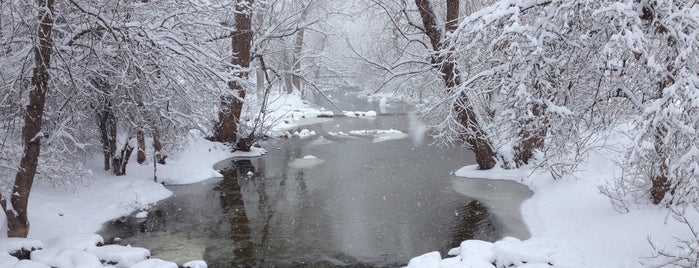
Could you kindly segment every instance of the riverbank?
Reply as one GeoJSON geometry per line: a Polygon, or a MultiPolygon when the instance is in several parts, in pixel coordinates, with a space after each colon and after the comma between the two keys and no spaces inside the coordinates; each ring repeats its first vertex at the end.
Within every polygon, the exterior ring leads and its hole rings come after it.
{"type": "MultiPolygon", "coordinates": [[[[427,253],[411,260],[409,267],[483,267],[588,267],[592,268],[609,267],[665,267],[666,258],[655,258],[657,248],[680,253],[677,239],[694,237],[688,227],[673,219],[667,210],[651,205],[638,205],[626,213],[620,213],[612,205],[609,198],[600,192],[600,187],[613,182],[623,172],[617,164],[622,156],[618,147],[629,141],[618,138],[604,141],[604,145],[590,154],[586,162],[581,164],[573,174],[554,180],[549,171],[528,169],[508,170],[497,169],[484,171],[477,170],[477,166],[465,166],[454,173],[465,180],[469,178],[506,179],[527,185],[535,194],[521,205],[522,217],[531,234],[531,238],[523,241],[513,238],[505,238],[494,243],[472,240],[463,242],[460,247],[451,250],[447,257],[442,258],[438,252],[427,253]]],[[[694,211],[687,211],[690,222],[699,222],[699,215],[694,211]]]]}
{"type": "MultiPolygon", "coordinates": [[[[179,267],[174,263],[151,258],[149,250],[135,247],[99,247],[105,242],[101,236],[95,234],[102,228],[103,224],[111,220],[129,216],[136,212],[145,211],[157,202],[171,196],[172,192],[162,185],[191,184],[222,175],[212,168],[215,163],[233,157],[254,157],[267,153],[263,148],[255,148],[250,152],[233,152],[225,145],[208,141],[200,133],[192,132],[187,146],[176,155],[169,156],[167,165],[158,165],[155,174],[152,162],[143,164],[129,163],[125,176],[116,176],[102,169],[101,156],[96,156],[85,163],[92,173],[92,180],[81,185],[70,188],[57,188],[42,180],[35,180],[28,207],[31,228],[27,239],[6,239],[7,228],[5,215],[0,213],[0,220],[3,224],[0,230],[0,267],[103,267],[100,261],[116,263],[116,267],[179,267]],[[10,254],[20,250],[36,250],[31,256],[31,260],[19,260],[10,254]]],[[[285,134],[287,130],[303,124],[302,119],[329,113],[313,107],[297,95],[289,95],[285,94],[274,98],[270,105],[274,112],[268,114],[270,122],[279,122],[268,127],[269,134],[285,134]]],[[[193,268],[207,267],[202,262],[196,260],[185,266],[193,268]]],[[[138,213],[138,217],[147,217],[147,213],[138,213]]]]}
{"type": "MultiPolygon", "coordinates": [[[[464,241],[461,246],[450,251],[451,257],[442,257],[439,252],[432,252],[412,259],[409,267],[507,267],[512,266],[523,267],[638,267],[655,264],[660,260],[651,258],[655,252],[648,240],[674,250],[675,237],[689,237],[689,230],[669,217],[666,211],[653,206],[639,206],[624,214],[617,212],[606,197],[599,192],[598,187],[609,183],[623,171],[615,164],[621,155],[613,148],[626,141],[609,141],[597,151],[590,154],[586,162],[580,165],[578,171],[570,176],[554,180],[549,173],[530,169],[481,171],[472,166],[464,167],[455,172],[456,176],[467,178],[506,179],[527,185],[535,194],[521,205],[521,213],[531,237],[523,241],[515,238],[506,238],[493,243],[475,240],[464,241]]],[[[222,176],[211,167],[217,162],[235,156],[251,156],[265,154],[259,147],[251,154],[231,153],[226,146],[208,141],[193,133],[189,145],[177,155],[168,158],[168,164],[157,166],[157,183],[154,179],[152,163],[142,165],[131,163],[128,167],[126,176],[117,177],[101,170],[99,157],[87,162],[95,177],[88,185],[72,189],[57,189],[43,182],[37,182],[30,199],[29,214],[32,226],[28,240],[0,239],[0,267],[48,267],[102,267],[100,260],[120,261],[123,267],[141,262],[142,267],[177,267],[174,263],[155,259],[145,260],[150,254],[147,249],[123,247],[97,247],[104,240],[96,234],[107,221],[147,210],[149,206],[173,194],[162,185],[188,184],[222,176]],[[20,261],[8,253],[19,249],[43,248],[29,261],[20,261]]],[[[291,128],[311,123],[320,115],[329,112],[314,108],[294,94],[272,104],[275,112],[269,115],[276,121],[284,123],[272,129],[274,135],[303,138],[311,137],[316,134],[309,131],[288,132],[291,128]]],[[[201,261],[190,263],[191,267],[205,267],[201,261]]],[[[689,215],[694,222],[699,222],[696,213],[689,215]]],[[[147,213],[138,213],[139,217],[148,217],[147,213]]],[[[411,132],[420,132],[418,128],[411,127],[411,132]]],[[[0,218],[4,223],[4,214],[0,218]]]]}

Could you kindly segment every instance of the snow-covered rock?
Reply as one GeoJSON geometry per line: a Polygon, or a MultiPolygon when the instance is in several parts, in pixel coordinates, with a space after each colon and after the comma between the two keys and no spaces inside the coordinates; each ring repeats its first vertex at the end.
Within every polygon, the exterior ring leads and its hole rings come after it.
{"type": "Polygon", "coordinates": [[[433,251],[435,252],[430,252],[417,257],[412,258],[409,262],[407,268],[438,268],[442,267],[441,264],[442,259],[439,252],[433,251]]]}
{"type": "Polygon", "coordinates": [[[31,251],[41,249],[43,248],[43,244],[40,240],[23,238],[2,238],[0,241],[0,250],[11,254],[20,251],[31,251]]]}
{"type": "Polygon", "coordinates": [[[110,245],[106,245],[108,246],[98,247],[88,250],[88,252],[95,255],[100,260],[107,264],[113,265],[116,267],[130,267],[130,266],[147,259],[150,257],[150,251],[144,248],[134,247],[128,246],[110,245]]]}
{"type": "Polygon", "coordinates": [[[142,211],[138,212],[135,216],[135,218],[139,219],[143,219],[148,217],[148,212],[146,211],[142,211]]]}
{"type": "Polygon", "coordinates": [[[208,268],[208,267],[205,261],[201,260],[193,260],[195,261],[190,261],[183,264],[183,267],[186,268],[208,268]]]}
{"type": "Polygon", "coordinates": [[[317,132],[306,129],[302,129],[301,131],[295,131],[293,134],[293,136],[295,136],[301,139],[305,139],[316,135],[316,133],[317,132]]]}
{"type": "Polygon", "coordinates": [[[148,259],[139,262],[133,265],[129,266],[129,268],[178,268],[178,266],[176,263],[162,260],[158,259],[148,259]]]}
{"type": "Polygon", "coordinates": [[[302,158],[299,158],[295,159],[289,163],[288,162],[288,166],[293,168],[300,169],[309,169],[319,165],[323,163],[325,161],[323,160],[311,155],[307,155],[302,158]]]}
{"type": "Polygon", "coordinates": [[[45,249],[35,251],[31,253],[31,260],[38,262],[54,267],[97,267],[94,265],[101,265],[99,259],[94,255],[87,253],[87,251],[96,248],[98,244],[103,243],[103,239],[100,235],[94,234],[83,234],[79,235],[69,235],[47,240],[45,249]]]}

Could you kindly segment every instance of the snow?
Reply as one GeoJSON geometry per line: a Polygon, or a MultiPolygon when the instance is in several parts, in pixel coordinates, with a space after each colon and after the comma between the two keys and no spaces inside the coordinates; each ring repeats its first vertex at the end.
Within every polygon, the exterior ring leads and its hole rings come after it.
{"type": "Polygon", "coordinates": [[[158,259],[148,259],[139,262],[133,265],[129,266],[129,268],[178,268],[177,264],[173,262],[170,262],[158,259]]]}
{"type": "MultiPolygon", "coordinates": [[[[101,247],[96,247],[88,250],[88,252],[96,256],[100,261],[104,261],[104,263],[115,265],[117,267],[129,267],[147,259],[150,257],[150,251],[143,248],[126,246],[114,245],[108,245],[101,247]]],[[[140,266],[144,268],[149,266],[140,266]]]]}
{"type": "MultiPolygon", "coordinates": [[[[137,210],[145,209],[154,203],[173,194],[162,185],[153,181],[151,176],[141,177],[130,175],[117,177],[103,171],[96,171],[92,184],[86,187],[75,189],[75,193],[59,190],[46,184],[38,183],[34,186],[28,208],[32,228],[29,233],[29,238],[45,240],[53,238],[59,235],[94,233],[101,229],[103,223],[115,218],[127,215],[137,210]]],[[[4,222],[4,213],[0,218],[4,222]]],[[[137,168],[140,165],[134,164],[137,168]]]]}
{"type": "MultiPolygon", "coordinates": [[[[672,245],[674,237],[692,237],[687,227],[668,218],[667,212],[654,206],[640,207],[624,215],[615,210],[608,197],[600,194],[599,187],[611,181],[623,171],[616,165],[619,154],[608,141],[607,147],[591,154],[587,162],[582,164],[577,172],[568,177],[554,180],[550,174],[528,168],[512,170],[495,169],[483,171],[474,166],[466,166],[456,171],[455,176],[465,177],[456,179],[454,184],[469,183],[470,178],[499,179],[509,180],[526,185],[534,194],[522,204],[520,211],[523,219],[531,234],[530,238],[522,241],[508,237],[494,243],[479,241],[464,241],[459,248],[454,249],[449,253],[456,256],[442,259],[436,251],[414,258],[408,267],[492,267],[493,262],[499,267],[579,267],[643,267],[644,263],[655,263],[652,258],[654,251],[647,239],[663,246],[672,245]]],[[[486,191],[477,187],[454,187],[458,191],[477,199],[485,198],[492,202],[500,202],[502,197],[493,196],[491,190],[486,191]]],[[[500,217],[512,212],[493,211],[493,215],[500,217]]],[[[699,223],[699,216],[690,213],[691,220],[699,223]]]]}
{"type": "Polygon", "coordinates": [[[316,135],[316,133],[315,131],[311,131],[307,129],[302,129],[304,130],[294,132],[293,135],[294,136],[298,137],[300,139],[306,139],[316,135]]]}
{"type": "Polygon", "coordinates": [[[207,263],[201,260],[195,260],[193,261],[192,261],[184,263],[182,267],[187,268],[208,268],[207,263]]]}
{"type": "Polygon", "coordinates": [[[138,219],[143,219],[148,217],[148,212],[146,211],[140,211],[142,212],[138,212],[134,217],[138,219]]]}
{"type": "Polygon", "coordinates": [[[406,138],[409,135],[401,131],[393,129],[387,130],[356,130],[350,131],[349,135],[364,136],[373,136],[372,143],[376,143],[393,140],[406,138]]]}
{"type": "Polygon", "coordinates": [[[406,133],[400,132],[387,132],[385,133],[379,133],[375,134],[372,143],[377,143],[392,140],[402,139],[407,137],[408,136],[406,133]]]}
{"type": "Polygon", "coordinates": [[[334,113],[325,109],[313,107],[306,101],[301,98],[298,94],[277,94],[269,98],[271,100],[266,109],[266,120],[273,123],[267,132],[268,136],[283,136],[287,131],[301,126],[326,122],[333,120],[334,113]]]}
{"type": "Polygon", "coordinates": [[[437,268],[441,267],[440,263],[441,259],[441,256],[439,252],[431,252],[414,258],[409,261],[408,267],[416,267],[433,268],[437,268]]]}
{"type": "MultiPolygon", "coordinates": [[[[176,184],[188,184],[197,182],[214,177],[220,177],[221,175],[213,169],[213,164],[220,161],[234,156],[229,147],[223,144],[209,141],[205,139],[193,136],[188,146],[176,156],[169,157],[167,165],[158,165],[157,169],[158,181],[169,185],[176,184]]],[[[257,155],[260,153],[254,149],[253,152],[236,152],[237,156],[257,155]]]]}
{"type": "MultiPolygon", "coordinates": [[[[50,268],[50,266],[32,261],[28,260],[21,260],[11,265],[14,265],[10,267],[17,268],[50,268]]],[[[0,264],[4,264],[5,263],[0,263],[0,264]]],[[[2,267],[6,267],[8,266],[4,266],[2,267]]]]}
{"type": "Polygon", "coordinates": [[[31,252],[31,259],[55,267],[72,267],[83,255],[88,249],[95,248],[98,244],[103,243],[103,239],[101,236],[94,234],[78,234],[74,235],[70,235],[62,236],[46,240],[46,248],[31,252]]]}
{"type": "Polygon", "coordinates": [[[297,169],[310,169],[323,163],[325,161],[322,159],[320,159],[312,155],[307,155],[303,157],[295,159],[289,163],[288,164],[289,167],[297,169]]]}
{"type": "Polygon", "coordinates": [[[39,249],[43,248],[43,243],[39,240],[34,239],[18,238],[7,238],[0,241],[0,251],[9,253],[13,253],[21,250],[30,251],[35,249],[39,249]]]}
{"type": "Polygon", "coordinates": [[[378,115],[377,114],[375,111],[371,110],[369,111],[343,111],[343,112],[346,117],[350,117],[369,118],[374,118],[378,115]]]}
{"type": "Polygon", "coordinates": [[[243,158],[253,158],[260,157],[266,154],[267,151],[263,148],[259,147],[252,147],[249,152],[243,151],[236,151],[232,153],[231,153],[230,157],[243,158]]]}

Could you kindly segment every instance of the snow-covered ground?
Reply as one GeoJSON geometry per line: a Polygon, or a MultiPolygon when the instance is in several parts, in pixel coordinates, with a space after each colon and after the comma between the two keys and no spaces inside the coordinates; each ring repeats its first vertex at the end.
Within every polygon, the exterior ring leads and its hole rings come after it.
{"type": "MultiPolygon", "coordinates": [[[[510,170],[500,169],[481,171],[475,166],[465,166],[454,173],[465,181],[471,178],[502,179],[512,180],[527,185],[535,194],[521,205],[521,215],[531,234],[530,238],[523,241],[508,237],[494,243],[479,241],[465,241],[457,248],[451,250],[444,259],[438,252],[430,252],[412,259],[408,267],[586,267],[594,268],[605,267],[663,267],[663,259],[652,258],[655,252],[648,240],[660,247],[676,252],[676,239],[693,237],[688,227],[672,219],[665,210],[656,206],[639,205],[628,213],[619,213],[612,205],[609,198],[600,193],[599,187],[609,183],[623,171],[616,164],[621,156],[618,150],[613,150],[615,143],[608,141],[607,147],[591,154],[587,162],[582,165],[579,170],[570,176],[555,180],[548,172],[528,169],[510,170]]],[[[699,223],[699,215],[689,212],[690,222],[699,223]]]]}
{"type": "MultiPolygon", "coordinates": [[[[231,157],[255,157],[267,153],[264,149],[254,147],[251,152],[233,152],[225,145],[208,141],[202,136],[192,132],[190,143],[176,155],[168,157],[167,165],[158,165],[155,171],[152,163],[140,165],[133,161],[127,165],[127,175],[118,177],[102,169],[101,155],[89,160],[85,164],[92,169],[93,180],[87,185],[72,189],[58,189],[40,181],[35,182],[30,198],[28,210],[31,226],[28,239],[0,238],[0,267],[101,267],[105,266],[128,267],[178,267],[177,264],[151,257],[147,249],[114,245],[102,246],[103,238],[95,233],[99,231],[104,223],[116,218],[129,217],[136,211],[135,217],[147,217],[147,213],[141,213],[158,201],[169,197],[172,193],[162,185],[189,184],[221,176],[213,167],[215,163],[231,157]],[[31,254],[31,260],[19,260],[9,254],[21,250],[34,250],[31,254]]],[[[276,123],[269,129],[270,133],[284,131],[306,124],[315,123],[330,119],[317,116],[332,116],[331,112],[312,107],[295,94],[276,97],[270,105],[270,116],[276,123]]],[[[194,260],[180,266],[195,268],[207,267],[202,261],[194,260]]],[[[0,213],[0,222],[4,222],[0,231],[0,236],[6,237],[6,223],[4,214],[0,213]]],[[[316,134],[307,130],[298,132],[296,137],[308,137],[316,134]]]]}

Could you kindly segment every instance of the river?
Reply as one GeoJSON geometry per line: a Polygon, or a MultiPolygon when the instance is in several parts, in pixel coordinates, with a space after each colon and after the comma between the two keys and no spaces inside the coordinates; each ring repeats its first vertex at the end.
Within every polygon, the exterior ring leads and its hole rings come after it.
{"type": "Polygon", "coordinates": [[[108,223],[100,233],[106,237],[117,237],[134,246],[149,248],[155,257],[181,263],[188,260],[204,259],[210,267],[392,267],[403,266],[413,257],[438,249],[442,254],[466,239],[496,240],[509,235],[525,240],[529,235],[519,216],[519,205],[532,194],[526,187],[507,181],[456,178],[451,173],[462,166],[474,164],[473,156],[464,148],[442,148],[430,145],[429,137],[420,143],[410,137],[389,136],[378,140],[375,136],[339,135],[354,130],[399,130],[406,134],[411,128],[406,106],[399,104],[389,107],[358,101],[352,95],[335,97],[337,104],[347,110],[374,110],[384,112],[374,118],[355,118],[339,117],[304,127],[318,134],[307,139],[270,139],[261,143],[269,153],[264,157],[252,159],[232,159],[217,164],[225,178],[213,178],[196,184],[167,187],[175,194],[151,208],[148,219],[125,218],[108,223]],[[479,194],[466,197],[469,192],[479,194]]]}

